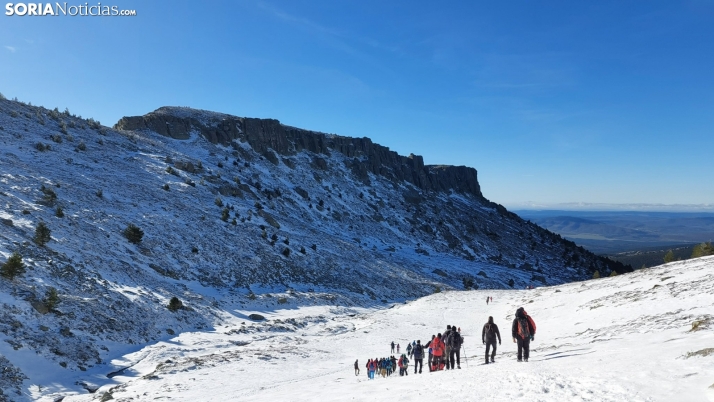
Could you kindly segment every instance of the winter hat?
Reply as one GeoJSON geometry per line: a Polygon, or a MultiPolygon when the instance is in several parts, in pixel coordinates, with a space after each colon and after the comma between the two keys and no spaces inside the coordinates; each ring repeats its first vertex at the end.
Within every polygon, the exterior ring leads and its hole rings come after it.
{"type": "Polygon", "coordinates": [[[494,323],[493,318],[492,316],[489,316],[488,321],[489,324],[493,324],[494,323]]]}

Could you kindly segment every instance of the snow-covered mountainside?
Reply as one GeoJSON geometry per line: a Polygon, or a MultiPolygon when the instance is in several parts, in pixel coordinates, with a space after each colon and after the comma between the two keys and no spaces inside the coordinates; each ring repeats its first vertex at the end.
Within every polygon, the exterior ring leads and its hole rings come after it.
{"type": "MultiPolygon", "coordinates": [[[[95,393],[78,392],[65,398],[65,402],[88,402],[112,398],[118,401],[170,400],[179,401],[375,401],[416,401],[448,399],[459,401],[657,401],[714,402],[714,257],[705,257],[614,277],[530,290],[490,290],[442,292],[390,308],[350,308],[323,306],[291,308],[266,308],[259,302],[232,312],[238,316],[211,331],[188,333],[137,350],[113,362],[117,368],[129,367],[110,379],[97,369],[75,379],[95,393]],[[460,370],[414,373],[413,363],[406,378],[395,375],[368,381],[364,366],[368,358],[388,357],[392,340],[401,346],[418,339],[423,343],[448,325],[460,326],[464,339],[460,370]],[[516,347],[510,335],[515,310],[522,305],[538,325],[527,364],[516,362],[516,347]],[[493,316],[503,338],[494,364],[483,365],[485,348],[481,341],[482,328],[489,316],[493,316]],[[270,320],[253,324],[238,317],[258,310],[270,320]],[[352,366],[357,358],[362,372],[356,376],[352,366]],[[493,296],[493,303],[485,304],[486,296],[493,296]]],[[[69,391],[48,382],[30,387],[31,396],[49,402],[69,391]]]]}
{"type": "Polygon", "coordinates": [[[366,306],[409,300],[441,290],[470,288],[522,288],[529,284],[550,285],[590,278],[596,269],[602,276],[627,268],[590,253],[483,198],[474,169],[464,167],[425,166],[419,156],[402,157],[368,140],[321,134],[285,126],[274,120],[249,119],[185,108],[162,108],[145,116],[124,118],[112,129],[70,114],[7,100],[0,100],[0,265],[18,252],[27,270],[14,278],[0,277],[0,398],[13,398],[27,390],[27,384],[46,384],[44,374],[62,370],[77,376],[97,369],[116,357],[183,332],[215,329],[235,317],[234,307],[259,303],[269,308],[314,305],[366,306]],[[44,246],[32,241],[41,222],[52,232],[44,246]],[[124,233],[131,224],[145,233],[140,242],[130,243],[124,233]],[[174,312],[166,308],[172,296],[183,304],[174,312]],[[51,289],[57,289],[59,304],[53,305],[48,296],[51,289]]]}

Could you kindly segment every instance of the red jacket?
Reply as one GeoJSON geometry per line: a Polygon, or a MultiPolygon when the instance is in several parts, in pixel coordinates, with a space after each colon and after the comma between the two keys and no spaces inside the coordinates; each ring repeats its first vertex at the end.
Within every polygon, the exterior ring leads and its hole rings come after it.
{"type": "Polygon", "coordinates": [[[434,339],[434,342],[432,342],[433,354],[435,356],[442,356],[444,353],[445,349],[445,345],[442,339],[438,337],[434,339]]]}

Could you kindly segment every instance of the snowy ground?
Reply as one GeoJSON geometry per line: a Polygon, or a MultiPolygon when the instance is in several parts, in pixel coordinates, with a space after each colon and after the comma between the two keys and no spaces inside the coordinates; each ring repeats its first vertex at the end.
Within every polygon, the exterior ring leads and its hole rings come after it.
{"type": "MultiPolygon", "coordinates": [[[[714,401],[714,257],[706,257],[615,277],[532,290],[470,291],[441,293],[387,309],[366,309],[319,306],[265,312],[270,320],[258,324],[243,319],[213,332],[184,333],[173,339],[148,346],[113,362],[118,368],[134,365],[110,379],[98,373],[80,380],[101,388],[92,394],[66,396],[64,402],[100,400],[109,391],[115,400],[162,400],[195,401],[211,400],[270,401],[361,400],[419,401],[447,397],[452,400],[607,401],[714,401]],[[368,358],[387,356],[392,339],[403,346],[415,339],[428,340],[432,334],[443,331],[448,323],[462,327],[466,353],[461,370],[421,374],[383,379],[368,380],[364,366],[368,358]],[[538,328],[529,363],[517,363],[510,331],[514,311],[522,305],[537,321],[538,328]],[[481,327],[492,314],[504,337],[494,365],[482,365],[484,348],[481,343],[481,327]],[[352,366],[358,358],[363,373],[355,377],[352,366]],[[486,295],[493,295],[493,304],[485,304],[486,295]]],[[[34,398],[50,401],[63,394],[59,390],[40,392],[36,385],[29,388],[34,398]]],[[[239,316],[253,311],[234,311],[239,316]]]]}

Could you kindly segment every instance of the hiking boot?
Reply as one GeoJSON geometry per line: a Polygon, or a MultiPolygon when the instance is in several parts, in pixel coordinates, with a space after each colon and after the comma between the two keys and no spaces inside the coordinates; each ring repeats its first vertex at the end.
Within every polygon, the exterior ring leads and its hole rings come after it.
{"type": "Polygon", "coordinates": [[[495,363],[495,362],[494,358],[491,358],[491,363],[495,363]]]}
{"type": "Polygon", "coordinates": [[[522,362],[522,359],[517,359],[517,362],[522,362]]]}
{"type": "Polygon", "coordinates": [[[528,361],[527,357],[526,359],[524,359],[525,362],[529,362],[528,361]]]}
{"type": "Polygon", "coordinates": [[[459,366],[458,364],[457,369],[461,369],[460,364],[459,366]]]}

